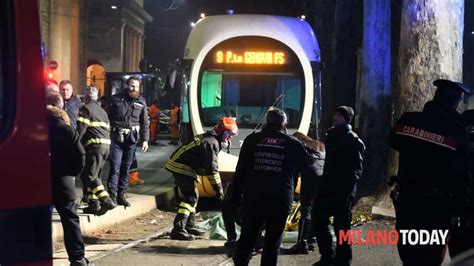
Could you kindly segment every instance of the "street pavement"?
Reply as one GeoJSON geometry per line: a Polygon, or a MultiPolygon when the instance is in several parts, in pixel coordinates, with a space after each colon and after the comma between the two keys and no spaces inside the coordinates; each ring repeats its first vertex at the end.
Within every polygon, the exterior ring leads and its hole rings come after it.
{"type": "MultiPolygon", "coordinates": [[[[140,174],[140,178],[146,182],[142,185],[130,187],[127,196],[133,207],[125,208],[120,206],[99,217],[82,213],[82,207],[79,208],[78,212],[80,219],[82,234],[92,233],[97,231],[131,219],[149,212],[155,209],[161,204],[165,204],[169,198],[161,198],[165,195],[172,196],[174,185],[173,176],[163,168],[170,155],[177,147],[172,145],[167,145],[168,141],[162,140],[160,145],[151,145],[148,151],[143,154],[138,148],[136,152],[140,174]]],[[[91,258],[103,253],[117,248],[117,244],[89,245],[86,248],[86,257],[91,258]]],[[[59,217],[55,210],[53,213],[53,241],[56,247],[57,243],[63,241],[63,232],[59,217]]],[[[54,265],[69,265],[64,247],[53,251],[54,265]]],[[[76,194],[79,202],[82,191],[82,185],[80,180],[76,180],[76,194]]],[[[102,181],[106,183],[109,167],[107,163],[102,172],[102,181]]]]}
{"type": "MultiPolygon", "coordinates": [[[[162,237],[148,242],[141,243],[131,248],[114,253],[94,262],[95,265],[187,265],[233,265],[232,260],[228,257],[222,240],[216,240],[202,239],[190,242],[170,240],[166,235],[162,237]]],[[[385,265],[389,266],[402,265],[395,245],[355,245],[353,248],[353,265],[385,265]]],[[[320,254],[317,250],[307,255],[280,255],[278,258],[278,265],[311,265],[319,260],[320,254]]],[[[369,229],[374,230],[389,230],[393,229],[393,224],[388,224],[376,222],[372,222],[356,227],[364,232],[369,229]]],[[[250,265],[260,265],[261,254],[258,254],[251,259],[250,265]]],[[[291,246],[292,243],[284,243],[285,246],[291,246]]]]}

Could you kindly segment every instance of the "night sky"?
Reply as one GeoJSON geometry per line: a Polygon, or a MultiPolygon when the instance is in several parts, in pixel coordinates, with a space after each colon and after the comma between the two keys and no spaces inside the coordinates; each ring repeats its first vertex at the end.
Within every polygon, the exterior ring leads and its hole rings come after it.
{"type": "MultiPolygon", "coordinates": [[[[234,9],[236,14],[270,14],[292,16],[296,17],[304,14],[304,0],[175,0],[177,9],[166,11],[165,10],[173,0],[145,0],[145,8],[154,18],[153,22],[146,25],[145,58],[148,59],[148,63],[162,67],[166,67],[171,60],[182,57],[187,37],[191,29],[190,23],[198,20],[201,13],[208,15],[214,15],[225,14],[227,9],[234,9]]],[[[466,0],[465,12],[464,55],[464,82],[474,90],[474,1],[466,0]]]]}
{"type": "Polygon", "coordinates": [[[292,0],[280,0],[276,1],[270,0],[176,0],[177,9],[173,10],[165,11],[172,1],[170,0],[145,0],[145,10],[154,17],[154,21],[146,26],[145,56],[151,64],[161,67],[166,67],[170,61],[183,55],[185,43],[191,28],[190,23],[198,20],[201,13],[208,15],[219,15],[226,14],[226,10],[233,9],[236,14],[270,14],[292,16],[299,16],[303,14],[302,8],[299,3],[304,1],[292,0]]]}

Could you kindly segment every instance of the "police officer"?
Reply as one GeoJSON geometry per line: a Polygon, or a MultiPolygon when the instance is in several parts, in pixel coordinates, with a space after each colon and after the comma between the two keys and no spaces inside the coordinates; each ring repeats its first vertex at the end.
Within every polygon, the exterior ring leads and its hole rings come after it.
{"type": "Polygon", "coordinates": [[[339,234],[339,230],[349,230],[351,225],[352,211],[352,206],[356,192],[358,180],[362,173],[362,165],[365,148],[364,144],[352,130],[350,123],[354,116],[354,112],[352,108],[347,106],[339,106],[333,116],[333,126],[328,131],[325,144],[326,150],[326,156],[323,171],[323,175],[318,187],[318,191],[313,203],[315,207],[312,210],[312,220],[321,258],[318,265],[350,265],[352,260],[352,251],[349,243],[340,243],[339,234]],[[329,227],[329,219],[332,215],[334,219],[333,227],[337,237],[336,248],[329,227]]]}
{"type": "Polygon", "coordinates": [[[132,205],[126,200],[125,194],[128,188],[128,176],[134,153],[139,140],[143,141],[142,148],[142,152],[146,152],[148,148],[149,126],[146,103],[144,98],[140,96],[140,85],[141,81],[139,77],[132,76],[126,81],[127,87],[124,91],[114,95],[109,99],[107,111],[111,126],[111,137],[110,154],[109,158],[110,162],[110,169],[108,181],[108,191],[110,196],[118,205],[122,205],[128,207],[132,205]]]}
{"type": "Polygon", "coordinates": [[[218,170],[218,154],[222,148],[222,143],[228,142],[238,131],[237,125],[234,119],[230,117],[225,117],[220,119],[218,124],[211,130],[202,135],[198,135],[189,143],[180,147],[172,154],[165,167],[169,171],[172,173],[175,179],[175,183],[179,190],[180,198],[177,214],[173,223],[174,226],[170,236],[174,240],[193,240],[195,235],[202,236],[205,232],[198,229],[195,224],[196,207],[198,202],[198,192],[195,183],[198,174],[205,176],[209,181],[219,200],[222,200],[224,196],[220,176],[218,170]]]}
{"type": "Polygon", "coordinates": [[[59,89],[60,93],[64,100],[64,109],[67,113],[71,120],[71,126],[75,129],[77,124],[76,122],[78,117],[79,111],[83,104],[79,98],[79,97],[73,94],[73,87],[71,81],[67,80],[62,80],[59,85],[59,89]]]}
{"type": "MultiPolygon", "coordinates": [[[[463,98],[464,93],[468,93],[469,89],[463,84],[446,80],[437,80],[433,83],[437,88],[433,100],[426,103],[422,112],[410,112],[404,113],[395,125],[390,136],[390,146],[399,152],[399,165],[395,188],[392,195],[396,213],[396,229],[421,230],[448,230],[453,223],[457,224],[457,219],[466,208],[468,193],[469,176],[467,142],[467,133],[461,121],[460,115],[456,110],[463,98]]],[[[406,265],[440,265],[444,258],[445,245],[403,245],[399,240],[398,249],[401,260],[406,265]]]]}
{"type": "Polygon", "coordinates": [[[110,126],[107,114],[100,106],[100,102],[98,102],[98,90],[94,87],[88,87],[86,90],[86,104],[80,109],[79,116],[77,120],[77,129],[82,143],[86,151],[86,160],[85,165],[80,178],[86,182],[89,202],[87,207],[83,209],[84,213],[89,213],[98,215],[102,215],[117,206],[112,200],[102,184],[100,177],[102,169],[109,155],[110,137],[110,126]]]}
{"type": "MultiPolygon", "coordinates": [[[[472,179],[474,167],[474,110],[473,109],[462,112],[462,120],[467,128],[469,136],[469,149],[471,180],[471,192],[468,207],[465,211],[462,212],[459,222],[450,230],[449,249],[450,258],[452,258],[470,249],[474,248],[474,242],[472,238],[474,234],[474,183],[472,179]]],[[[453,265],[457,265],[454,262],[453,265]]]]}
{"type": "Polygon", "coordinates": [[[242,222],[241,235],[233,258],[235,265],[248,265],[253,250],[261,227],[265,223],[265,237],[261,265],[276,265],[281,238],[293,199],[294,189],[294,181],[298,171],[302,170],[308,162],[307,154],[301,142],[286,133],[287,117],[283,111],[275,108],[269,110],[266,115],[266,125],[262,131],[249,135],[245,140],[241,149],[233,184],[234,193],[232,199],[235,205],[242,203],[242,222]]]}

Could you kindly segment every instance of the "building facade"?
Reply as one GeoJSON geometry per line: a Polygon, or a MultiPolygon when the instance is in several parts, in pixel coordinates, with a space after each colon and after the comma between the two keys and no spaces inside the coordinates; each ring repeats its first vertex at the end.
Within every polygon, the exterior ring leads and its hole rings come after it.
{"type": "Polygon", "coordinates": [[[66,79],[71,80],[77,94],[82,94],[86,86],[97,86],[103,95],[104,92],[105,74],[109,72],[139,72],[139,64],[143,57],[144,37],[145,39],[144,28],[145,24],[151,22],[153,18],[143,9],[143,0],[108,0],[96,1],[74,0],[40,0],[40,7],[41,29],[44,46],[45,68],[48,62],[52,60],[58,62],[58,68],[52,72],[53,79],[58,81],[66,79]]]}

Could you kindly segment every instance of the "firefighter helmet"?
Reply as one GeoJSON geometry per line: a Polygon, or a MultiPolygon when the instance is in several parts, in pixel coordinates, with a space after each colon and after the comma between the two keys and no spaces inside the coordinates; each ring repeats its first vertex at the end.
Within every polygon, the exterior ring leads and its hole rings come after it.
{"type": "Polygon", "coordinates": [[[224,117],[220,118],[218,123],[215,127],[216,132],[219,134],[221,134],[227,131],[229,132],[231,136],[237,135],[238,131],[237,123],[236,122],[234,118],[230,117],[224,117]]]}

